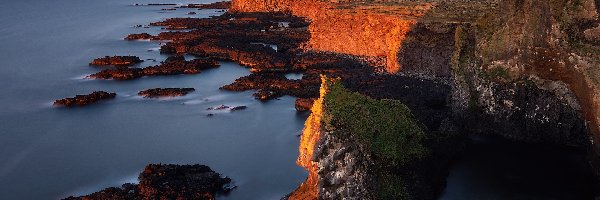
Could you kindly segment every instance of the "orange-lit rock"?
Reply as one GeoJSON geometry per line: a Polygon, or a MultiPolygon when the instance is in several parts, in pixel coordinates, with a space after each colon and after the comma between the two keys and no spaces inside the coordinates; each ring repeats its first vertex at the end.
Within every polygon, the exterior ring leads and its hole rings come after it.
{"type": "Polygon", "coordinates": [[[305,168],[309,173],[307,180],[298,187],[288,198],[292,200],[311,199],[318,199],[318,176],[317,172],[318,168],[317,163],[313,161],[314,154],[316,145],[322,135],[321,122],[323,115],[323,100],[329,89],[326,82],[325,77],[322,77],[322,82],[320,90],[320,97],[316,100],[315,100],[311,109],[311,113],[306,121],[300,141],[299,150],[299,155],[297,160],[297,164],[305,168]]]}
{"type": "Polygon", "coordinates": [[[398,72],[401,67],[398,63],[397,56],[404,38],[406,34],[417,21],[421,17],[435,5],[428,3],[409,3],[401,5],[379,6],[359,6],[346,9],[343,4],[326,3],[322,1],[312,0],[290,1],[281,0],[275,1],[251,0],[234,0],[231,11],[236,12],[266,12],[281,11],[290,12],[295,15],[305,17],[311,20],[309,31],[311,35],[310,40],[305,44],[305,48],[321,51],[328,51],[361,56],[386,58],[385,66],[387,71],[393,73],[398,72]]]}

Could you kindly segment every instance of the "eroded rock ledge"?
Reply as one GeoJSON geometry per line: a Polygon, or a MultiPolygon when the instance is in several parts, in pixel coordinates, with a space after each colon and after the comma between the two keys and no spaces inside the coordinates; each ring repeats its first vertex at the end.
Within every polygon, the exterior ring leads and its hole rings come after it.
{"type": "Polygon", "coordinates": [[[115,98],[117,94],[116,93],[112,93],[101,91],[95,91],[95,92],[85,95],[76,95],[75,97],[56,100],[54,103],[55,106],[64,106],[68,107],[77,106],[83,106],[99,102],[99,101],[111,99],[115,98]]]}
{"type": "Polygon", "coordinates": [[[230,185],[231,179],[227,178],[223,178],[220,174],[212,170],[208,166],[202,165],[184,165],[162,164],[149,164],[139,176],[139,184],[126,183],[121,187],[111,187],[85,196],[64,198],[67,200],[88,199],[98,200],[115,199],[143,200],[141,199],[187,199],[210,200],[214,199],[216,194],[225,193],[230,191],[234,188],[230,185]]]}

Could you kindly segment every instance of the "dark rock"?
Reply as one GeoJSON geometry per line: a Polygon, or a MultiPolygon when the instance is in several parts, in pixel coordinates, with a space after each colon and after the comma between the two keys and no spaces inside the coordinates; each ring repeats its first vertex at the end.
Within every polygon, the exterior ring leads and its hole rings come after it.
{"type": "Polygon", "coordinates": [[[174,56],[169,58],[160,65],[143,68],[129,68],[111,69],[107,69],[97,73],[88,76],[89,78],[102,79],[129,80],[139,78],[145,76],[176,75],[179,74],[195,74],[199,73],[203,70],[214,68],[218,67],[219,65],[216,61],[209,59],[195,59],[190,61],[186,61],[182,56],[174,56]]]}
{"type": "Polygon", "coordinates": [[[69,107],[74,106],[83,106],[98,102],[102,100],[106,100],[115,98],[116,97],[116,93],[110,93],[102,91],[96,91],[92,93],[85,95],[76,95],[76,96],[72,98],[67,98],[54,101],[54,105],[59,106],[65,106],[69,107]]]}
{"type": "Polygon", "coordinates": [[[230,191],[234,188],[229,185],[232,179],[226,178],[222,178],[221,175],[211,170],[208,166],[202,165],[184,165],[162,164],[149,164],[139,176],[140,184],[124,184],[121,188],[113,187],[84,196],[76,197],[69,197],[65,199],[135,199],[201,199],[214,199],[216,193],[225,193],[230,191]]]}
{"type": "Polygon", "coordinates": [[[194,12],[189,12],[188,15],[196,15],[198,13],[194,12]]]}
{"type": "Polygon", "coordinates": [[[89,65],[96,66],[128,66],[136,64],[143,62],[139,57],[135,56],[107,56],[103,58],[97,58],[92,61],[89,65]]]}
{"type": "Polygon", "coordinates": [[[295,102],[295,109],[300,112],[305,111],[306,111],[310,110],[313,104],[316,99],[312,98],[297,98],[295,102]]]}
{"type": "Polygon", "coordinates": [[[247,106],[234,106],[220,105],[220,106],[208,108],[207,110],[225,110],[234,111],[243,110],[247,108],[247,106]]]}
{"type": "Polygon", "coordinates": [[[147,33],[142,33],[138,34],[131,34],[126,37],[125,40],[141,40],[154,39],[155,37],[147,33]]]}
{"type": "Polygon", "coordinates": [[[189,8],[208,9],[229,9],[229,8],[231,5],[231,1],[220,1],[222,2],[217,2],[209,4],[188,4],[187,6],[183,6],[180,8],[189,8]]]}
{"type": "Polygon", "coordinates": [[[193,88],[153,88],[155,89],[150,89],[141,91],[137,94],[144,97],[145,98],[150,98],[167,97],[171,97],[184,96],[191,92],[195,91],[195,89],[193,88]]]}

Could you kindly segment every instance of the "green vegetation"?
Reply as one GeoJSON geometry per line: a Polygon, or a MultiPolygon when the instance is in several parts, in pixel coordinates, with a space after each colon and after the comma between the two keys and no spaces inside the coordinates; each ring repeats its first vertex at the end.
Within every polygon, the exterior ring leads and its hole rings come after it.
{"type": "Polygon", "coordinates": [[[408,107],[396,100],[376,100],[366,96],[357,93],[351,92],[344,88],[340,82],[331,83],[331,89],[325,97],[325,106],[324,119],[328,130],[342,129],[347,132],[357,136],[361,143],[366,145],[374,156],[391,161],[396,165],[401,165],[409,161],[422,156],[427,152],[421,143],[424,137],[424,133],[413,117],[408,107]]]}
{"type": "Polygon", "coordinates": [[[326,130],[333,134],[343,138],[354,138],[367,149],[375,163],[373,167],[373,176],[377,182],[376,189],[377,199],[411,199],[402,175],[398,174],[398,169],[412,162],[420,160],[429,151],[423,146],[424,133],[408,108],[398,100],[377,100],[345,89],[340,82],[329,82],[330,90],[324,98],[324,105],[323,120],[326,130]]]}

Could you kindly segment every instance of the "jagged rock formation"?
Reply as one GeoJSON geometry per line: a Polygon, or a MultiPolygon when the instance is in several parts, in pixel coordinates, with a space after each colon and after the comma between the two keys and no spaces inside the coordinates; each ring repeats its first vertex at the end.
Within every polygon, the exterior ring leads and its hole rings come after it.
{"type": "Polygon", "coordinates": [[[185,199],[208,200],[215,199],[215,194],[228,192],[233,189],[230,185],[232,179],[226,178],[222,178],[220,174],[216,173],[207,166],[203,165],[184,165],[162,164],[151,164],[146,166],[144,170],[139,176],[140,184],[134,184],[128,183],[119,188],[117,187],[112,187],[87,195],[79,197],[69,197],[64,199],[73,200],[81,199],[90,200],[121,199],[125,200],[160,199],[185,199]]]}
{"type": "Polygon", "coordinates": [[[68,107],[77,106],[83,106],[95,103],[104,100],[113,99],[116,97],[116,93],[110,93],[102,91],[96,91],[94,92],[89,94],[83,95],[76,95],[75,97],[56,100],[54,103],[55,106],[64,106],[68,107]]]}

